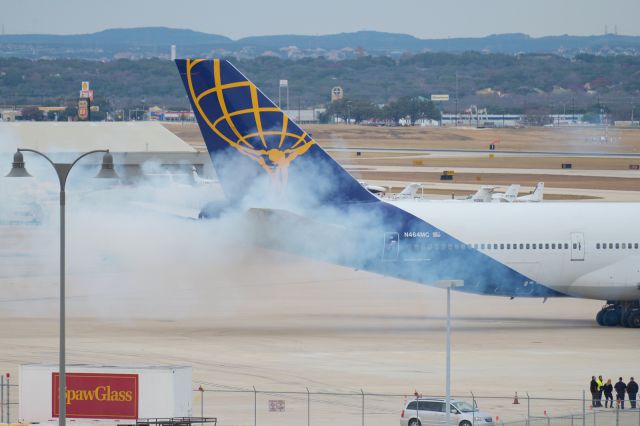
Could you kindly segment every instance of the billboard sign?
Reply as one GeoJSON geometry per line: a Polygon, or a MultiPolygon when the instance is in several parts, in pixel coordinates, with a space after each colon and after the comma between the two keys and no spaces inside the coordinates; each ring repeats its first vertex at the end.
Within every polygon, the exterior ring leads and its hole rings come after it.
{"type": "MultiPolygon", "coordinates": [[[[138,374],[85,373],[66,373],[66,417],[71,418],[114,419],[138,419],[138,374]]],[[[59,417],[59,373],[55,372],[52,375],[52,417],[59,417]]]]}
{"type": "Polygon", "coordinates": [[[90,85],[88,81],[82,81],[81,87],[82,87],[81,91],[89,91],[90,89],[90,85]]]}
{"type": "Polygon", "coordinates": [[[93,100],[93,90],[88,90],[84,91],[85,90],[81,91],[79,96],[80,98],[93,100]]]}
{"type": "Polygon", "coordinates": [[[450,99],[448,94],[432,94],[431,97],[431,101],[449,101],[450,99]]]}
{"type": "Polygon", "coordinates": [[[87,120],[89,116],[89,103],[90,102],[85,99],[80,99],[78,102],[78,119],[83,120],[87,120]]]}
{"type": "Polygon", "coordinates": [[[280,87],[287,87],[288,85],[288,80],[284,79],[281,79],[279,82],[280,87]]]}

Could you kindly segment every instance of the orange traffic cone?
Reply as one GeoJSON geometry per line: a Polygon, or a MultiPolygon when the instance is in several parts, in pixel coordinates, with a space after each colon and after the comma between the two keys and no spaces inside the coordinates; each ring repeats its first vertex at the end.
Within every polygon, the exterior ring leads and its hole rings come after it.
{"type": "Polygon", "coordinates": [[[519,402],[517,392],[515,392],[515,395],[513,403],[515,405],[519,404],[519,402]]]}

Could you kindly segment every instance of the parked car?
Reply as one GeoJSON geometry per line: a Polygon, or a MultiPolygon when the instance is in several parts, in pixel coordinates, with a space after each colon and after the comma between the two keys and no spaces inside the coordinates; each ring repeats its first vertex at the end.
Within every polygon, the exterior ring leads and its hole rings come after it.
{"type": "MultiPolygon", "coordinates": [[[[401,414],[400,426],[417,426],[446,425],[446,400],[442,398],[419,398],[407,402],[407,403],[401,414]]],[[[465,401],[457,400],[451,400],[451,425],[458,426],[490,426],[494,424],[492,416],[486,412],[480,411],[475,407],[465,401]]]]}

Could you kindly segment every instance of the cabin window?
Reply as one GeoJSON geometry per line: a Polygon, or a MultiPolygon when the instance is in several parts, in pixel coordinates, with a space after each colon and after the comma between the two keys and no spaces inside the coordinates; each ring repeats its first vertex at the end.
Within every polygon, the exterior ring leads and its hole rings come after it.
{"type": "Polygon", "coordinates": [[[506,244],[506,248],[509,249],[511,249],[511,244],[507,243],[509,244],[506,244]]]}
{"type": "Polygon", "coordinates": [[[596,249],[600,249],[600,243],[596,243],[596,249]]]}
{"type": "Polygon", "coordinates": [[[504,246],[506,246],[504,244],[500,244],[500,248],[501,250],[505,248],[504,246]]]}
{"type": "Polygon", "coordinates": [[[573,249],[577,249],[577,243],[573,243],[573,249]]]}
{"type": "Polygon", "coordinates": [[[550,244],[548,243],[545,244],[545,249],[549,250],[548,249],[550,248],[550,244]]]}
{"type": "Polygon", "coordinates": [[[626,249],[626,243],[622,243],[622,247],[620,248],[625,249],[626,249]]]}
{"type": "Polygon", "coordinates": [[[527,243],[526,245],[526,249],[530,249],[530,244],[527,243]]]}
{"type": "Polygon", "coordinates": [[[619,243],[615,243],[615,248],[617,249],[621,248],[619,246],[619,243]]]}
{"type": "Polygon", "coordinates": [[[532,246],[533,249],[537,249],[537,244],[535,243],[533,243],[532,246]]]}
{"type": "Polygon", "coordinates": [[[554,243],[552,244],[551,245],[552,249],[555,249],[556,248],[556,244],[554,243]]]}
{"type": "Polygon", "coordinates": [[[498,244],[494,244],[493,247],[493,248],[497,250],[498,248],[498,244]]]}
{"type": "Polygon", "coordinates": [[[485,249],[485,244],[481,244],[481,249],[485,249]]]}
{"type": "Polygon", "coordinates": [[[564,246],[565,249],[569,249],[569,244],[567,243],[565,243],[564,246]]]}
{"type": "Polygon", "coordinates": [[[634,246],[635,249],[638,249],[639,245],[638,243],[635,243],[634,246]]]}

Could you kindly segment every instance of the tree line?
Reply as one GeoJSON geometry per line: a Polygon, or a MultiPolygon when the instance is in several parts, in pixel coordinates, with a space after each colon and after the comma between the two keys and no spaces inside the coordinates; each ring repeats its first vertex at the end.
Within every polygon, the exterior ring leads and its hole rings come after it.
{"type": "MultiPolygon", "coordinates": [[[[278,99],[278,80],[289,80],[289,109],[308,108],[326,105],[342,115],[349,105],[354,116],[398,117],[413,101],[411,108],[431,108],[426,100],[432,94],[449,94],[451,101],[438,104],[439,109],[448,112],[463,111],[471,105],[483,107],[494,113],[511,112],[525,114],[530,112],[561,113],[607,110],[616,117],[627,119],[640,97],[640,57],[579,55],[571,59],[551,54],[533,54],[511,55],[468,52],[463,54],[425,53],[396,60],[388,57],[363,57],[351,60],[333,61],[323,58],[307,58],[294,61],[265,56],[253,59],[229,59],[273,99],[278,99]],[[344,106],[329,104],[331,88],[341,86],[349,103],[344,106]]],[[[99,61],[66,59],[50,60],[35,60],[4,58],[0,60],[0,105],[75,105],[81,81],[89,80],[101,112],[125,108],[141,108],[157,105],[170,109],[187,109],[188,104],[177,70],[171,61],[159,59],[99,61]]],[[[432,109],[426,109],[418,114],[435,119],[437,115],[432,109]]]]}

